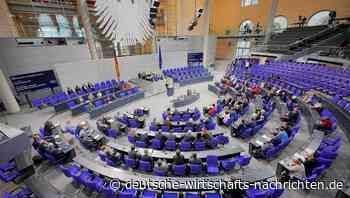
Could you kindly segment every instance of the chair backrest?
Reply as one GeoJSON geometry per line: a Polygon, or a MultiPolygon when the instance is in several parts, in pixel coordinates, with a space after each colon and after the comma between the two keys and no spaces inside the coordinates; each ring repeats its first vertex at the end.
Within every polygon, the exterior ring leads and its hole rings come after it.
{"type": "Polygon", "coordinates": [[[207,157],[207,161],[208,167],[209,165],[213,165],[217,166],[218,164],[218,157],[217,156],[209,155],[207,157]]]}

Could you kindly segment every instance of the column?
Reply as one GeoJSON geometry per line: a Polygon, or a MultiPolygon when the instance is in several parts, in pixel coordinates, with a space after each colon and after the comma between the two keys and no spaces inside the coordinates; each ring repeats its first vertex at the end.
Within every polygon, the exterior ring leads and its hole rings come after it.
{"type": "Polygon", "coordinates": [[[93,33],[91,24],[90,19],[88,6],[86,2],[86,0],[78,0],[78,11],[80,14],[83,26],[85,30],[86,39],[87,41],[90,53],[90,57],[93,61],[94,60],[98,59],[97,47],[96,46],[93,33]]]}
{"type": "Polygon", "coordinates": [[[20,108],[16,100],[8,83],[9,82],[5,76],[2,70],[0,68],[0,98],[4,105],[8,113],[15,113],[20,111],[20,108]]]}
{"type": "Polygon", "coordinates": [[[205,0],[204,14],[203,19],[204,17],[203,35],[204,38],[203,43],[204,41],[203,48],[203,66],[208,67],[210,63],[209,62],[210,51],[209,50],[209,30],[210,20],[211,8],[211,4],[212,0],[205,0]]]}
{"type": "Polygon", "coordinates": [[[7,4],[6,0],[0,0],[0,37],[18,37],[18,33],[17,28],[15,22],[13,18],[14,16],[11,14],[7,4]]]}
{"type": "Polygon", "coordinates": [[[265,35],[264,44],[267,44],[271,38],[272,33],[273,29],[273,22],[277,12],[278,2],[278,0],[272,0],[272,6],[271,4],[270,14],[266,29],[265,30],[265,35]]]}

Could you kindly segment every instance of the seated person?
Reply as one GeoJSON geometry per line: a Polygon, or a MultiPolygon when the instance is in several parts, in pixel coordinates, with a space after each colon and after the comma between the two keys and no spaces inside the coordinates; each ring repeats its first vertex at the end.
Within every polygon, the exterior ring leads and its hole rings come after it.
{"type": "Polygon", "coordinates": [[[190,158],[189,161],[189,163],[194,164],[201,164],[202,163],[201,159],[197,158],[197,154],[195,153],[193,153],[190,158]]]}
{"type": "Polygon", "coordinates": [[[163,142],[167,139],[166,138],[162,133],[162,132],[159,131],[155,134],[155,138],[161,141],[162,142],[163,142]]]}
{"type": "Polygon", "coordinates": [[[229,112],[225,112],[223,115],[222,120],[223,123],[227,123],[230,118],[230,113],[229,112]]]}
{"type": "Polygon", "coordinates": [[[298,115],[299,116],[297,108],[293,109],[293,110],[288,112],[286,115],[281,118],[281,121],[286,122],[290,125],[292,126],[295,125],[298,119],[298,115]]]}
{"type": "Polygon", "coordinates": [[[295,159],[295,161],[294,159],[290,165],[289,170],[291,171],[290,174],[291,177],[295,176],[299,178],[304,178],[306,176],[305,172],[305,168],[302,162],[302,159],[295,159]]]}
{"type": "Polygon", "coordinates": [[[204,140],[208,141],[213,137],[211,133],[206,129],[208,128],[203,128],[203,131],[202,136],[204,139],[204,140]]]}
{"type": "Polygon", "coordinates": [[[168,135],[167,136],[167,140],[175,140],[176,138],[176,136],[171,132],[173,131],[169,131],[168,135]]]}
{"type": "Polygon", "coordinates": [[[86,94],[89,90],[88,85],[87,84],[83,84],[81,88],[83,92],[84,91],[86,94]]]}
{"type": "Polygon", "coordinates": [[[194,142],[195,143],[200,142],[204,142],[204,138],[203,138],[201,133],[197,133],[196,138],[194,142]]]}
{"type": "Polygon", "coordinates": [[[81,91],[81,88],[77,85],[76,84],[75,91],[77,93],[81,91]]]}
{"type": "Polygon", "coordinates": [[[306,159],[302,162],[305,168],[305,173],[306,177],[310,176],[312,173],[313,169],[317,167],[318,166],[318,162],[315,158],[313,154],[307,153],[306,152],[305,158],[306,159]]]}
{"type": "Polygon", "coordinates": [[[52,121],[46,121],[44,125],[44,135],[46,136],[50,136],[56,133],[58,133],[58,131],[56,131],[56,127],[53,123],[52,121]]]}
{"type": "Polygon", "coordinates": [[[212,116],[213,115],[215,114],[217,109],[216,110],[216,105],[214,104],[212,105],[208,108],[208,114],[212,116]]]}
{"type": "Polygon", "coordinates": [[[138,139],[138,140],[143,142],[147,144],[145,145],[148,145],[150,141],[150,137],[146,134],[140,134],[139,138],[138,139]]]}
{"type": "Polygon", "coordinates": [[[273,139],[272,140],[273,145],[275,145],[275,146],[279,144],[282,144],[288,141],[288,137],[289,139],[287,132],[285,130],[281,130],[280,128],[279,132],[275,133],[275,135],[273,139]]]}
{"type": "Polygon", "coordinates": [[[185,159],[183,155],[181,154],[180,150],[176,150],[176,153],[173,158],[173,163],[176,165],[180,165],[185,164],[185,159]]]}
{"type": "Polygon", "coordinates": [[[93,90],[95,87],[93,83],[89,82],[88,81],[87,85],[89,89],[93,90]]]}
{"type": "Polygon", "coordinates": [[[135,159],[136,160],[140,158],[140,157],[139,153],[135,150],[135,146],[133,145],[132,144],[131,149],[128,153],[128,158],[131,159],[135,159]]]}
{"type": "Polygon", "coordinates": [[[144,155],[141,156],[141,160],[143,161],[147,161],[148,162],[153,163],[153,159],[150,155],[149,157],[148,150],[144,150],[144,155]]]}
{"type": "Polygon", "coordinates": [[[317,124],[315,124],[315,128],[318,130],[324,131],[328,131],[331,130],[333,125],[332,120],[328,117],[323,117],[319,120],[321,121],[317,124]]]}
{"type": "Polygon", "coordinates": [[[62,148],[58,147],[58,146],[51,142],[48,142],[47,145],[46,152],[56,157],[60,157],[58,156],[63,155],[63,152],[62,148]]]}
{"type": "Polygon", "coordinates": [[[72,88],[69,87],[68,86],[66,91],[68,95],[71,95],[75,93],[72,88]]]}
{"type": "Polygon", "coordinates": [[[116,163],[117,164],[121,164],[122,160],[122,157],[120,153],[115,150],[107,150],[106,153],[107,158],[116,163]]]}
{"type": "Polygon", "coordinates": [[[323,111],[324,109],[324,108],[322,103],[318,102],[316,103],[312,106],[312,109],[316,110],[320,115],[323,111]]]}
{"type": "Polygon", "coordinates": [[[165,173],[166,176],[169,168],[168,164],[165,160],[159,159],[158,159],[155,164],[154,169],[155,170],[157,170],[165,173]]]}
{"type": "Polygon", "coordinates": [[[237,136],[241,133],[247,128],[248,128],[247,123],[246,125],[246,120],[244,119],[242,119],[240,123],[237,125],[233,125],[231,128],[231,133],[233,136],[237,136]]]}

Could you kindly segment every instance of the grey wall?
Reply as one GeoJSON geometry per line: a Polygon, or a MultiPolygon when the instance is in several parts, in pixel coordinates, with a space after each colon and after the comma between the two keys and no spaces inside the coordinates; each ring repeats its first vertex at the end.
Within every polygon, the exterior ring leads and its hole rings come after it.
{"type": "Polygon", "coordinates": [[[15,47],[14,40],[0,39],[0,57],[2,58],[4,65],[2,68],[6,75],[9,76],[20,74],[35,72],[44,70],[53,69],[53,65],[59,63],[72,62],[89,59],[89,53],[87,45],[75,45],[63,46],[41,47],[15,47]]]}

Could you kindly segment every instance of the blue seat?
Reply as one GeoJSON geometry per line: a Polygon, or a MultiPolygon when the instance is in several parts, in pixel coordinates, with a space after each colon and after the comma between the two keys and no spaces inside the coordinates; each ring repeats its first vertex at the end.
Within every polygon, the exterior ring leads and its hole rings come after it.
{"type": "Polygon", "coordinates": [[[128,136],[128,140],[130,143],[134,143],[135,145],[136,141],[136,140],[134,136],[129,134],[128,136]]]}
{"type": "Polygon", "coordinates": [[[137,168],[138,162],[137,164],[137,160],[133,159],[129,159],[126,155],[125,160],[125,165],[129,168],[137,168]]]}
{"type": "Polygon", "coordinates": [[[237,160],[233,158],[228,159],[224,160],[221,162],[221,163],[224,170],[228,171],[229,170],[233,169],[235,167],[237,160]]]}
{"type": "Polygon", "coordinates": [[[60,168],[67,177],[71,177],[75,175],[79,175],[78,174],[80,171],[80,167],[78,165],[74,164],[69,167],[63,166],[65,165],[60,165],[60,168]]]}
{"type": "Polygon", "coordinates": [[[153,168],[152,165],[152,163],[148,161],[146,161],[140,160],[139,163],[139,169],[142,171],[147,172],[151,172],[153,168]]]}
{"type": "Polygon", "coordinates": [[[32,102],[33,106],[39,109],[41,109],[42,108],[44,104],[43,103],[40,99],[33,99],[32,102]]]}
{"type": "Polygon", "coordinates": [[[220,193],[218,192],[206,192],[204,196],[206,198],[221,198],[222,197],[220,193]]]}
{"type": "Polygon", "coordinates": [[[135,144],[137,147],[143,148],[147,148],[149,146],[145,143],[147,142],[140,141],[136,141],[135,144]]]}
{"type": "Polygon", "coordinates": [[[151,124],[149,128],[151,132],[152,131],[158,131],[158,126],[157,126],[153,124],[151,124]]]}
{"type": "Polygon", "coordinates": [[[0,166],[0,170],[5,171],[3,172],[9,171],[17,167],[16,166],[16,165],[14,161],[8,161],[10,162],[1,163],[0,166]]]}
{"type": "Polygon", "coordinates": [[[163,170],[155,168],[154,167],[153,173],[154,175],[159,176],[166,176],[167,174],[167,172],[163,170]]]}
{"type": "Polygon", "coordinates": [[[162,149],[163,145],[163,141],[156,138],[152,139],[152,148],[154,149],[158,149],[158,150],[162,149]]]}
{"type": "Polygon", "coordinates": [[[164,192],[162,196],[162,198],[178,198],[179,197],[179,193],[175,192],[164,192]]]}
{"type": "Polygon", "coordinates": [[[218,135],[217,137],[216,135],[216,138],[219,144],[227,144],[229,142],[229,138],[226,136],[222,135],[218,135]]]}
{"type": "Polygon", "coordinates": [[[175,140],[167,140],[165,143],[165,148],[166,150],[175,151],[176,149],[176,144],[175,140]]]}
{"type": "Polygon", "coordinates": [[[111,137],[116,138],[121,135],[121,133],[112,128],[108,128],[107,131],[108,136],[111,137]]]}
{"type": "Polygon", "coordinates": [[[147,190],[142,193],[142,198],[157,198],[158,194],[158,193],[154,191],[147,190]]]}
{"type": "Polygon", "coordinates": [[[180,164],[182,165],[173,165],[172,168],[174,174],[178,176],[184,176],[186,171],[186,165],[184,164],[180,164]]]}
{"type": "Polygon", "coordinates": [[[90,185],[89,184],[89,188],[93,190],[93,191],[100,192],[102,191],[105,181],[100,177],[99,176],[95,176],[92,181],[90,185]]]}
{"type": "Polygon", "coordinates": [[[137,198],[138,194],[138,190],[136,189],[129,188],[125,188],[119,192],[119,198],[137,198]]]}
{"type": "Polygon", "coordinates": [[[254,188],[250,188],[248,189],[247,189],[245,193],[248,198],[265,198],[269,196],[270,196],[270,192],[269,190],[261,191],[254,188]]]}
{"type": "Polygon", "coordinates": [[[180,144],[180,150],[183,151],[190,151],[192,146],[192,142],[185,141],[181,141],[180,144]]]}
{"type": "Polygon", "coordinates": [[[106,198],[116,198],[116,197],[118,194],[118,189],[112,188],[111,187],[109,183],[110,182],[107,182],[103,185],[102,190],[103,191],[101,191],[106,198]]]}
{"type": "Polygon", "coordinates": [[[219,157],[215,156],[208,155],[207,158],[207,172],[210,174],[219,174],[220,170],[219,172],[219,163],[218,158],[219,157]]]}
{"type": "Polygon", "coordinates": [[[196,151],[201,151],[205,150],[206,144],[206,142],[204,141],[196,141],[194,145],[196,151]]]}
{"type": "Polygon", "coordinates": [[[190,174],[197,175],[202,173],[203,169],[203,168],[202,164],[190,164],[192,163],[189,164],[190,170],[190,174]]]}
{"type": "Polygon", "coordinates": [[[199,193],[194,193],[190,192],[192,193],[189,192],[185,192],[184,198],[200,198],[201,197],[199,193]]]}
{"type": "Polygon", "coordinates": [[[237,157],[237,160],[239,164],[241,167],[246,166],[250,163],[251,157],[252,156],[241,155],[237,157]]]}

